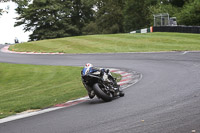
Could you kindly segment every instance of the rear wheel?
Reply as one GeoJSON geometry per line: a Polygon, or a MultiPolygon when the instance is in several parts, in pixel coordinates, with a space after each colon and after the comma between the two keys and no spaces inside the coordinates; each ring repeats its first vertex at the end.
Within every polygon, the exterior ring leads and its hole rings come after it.
{"type": "Polygon", "coordinates": [[[93,88],[96,95],[100,98],[106,102],[107,102],[111,101],[113,96],[112,95],[109,91],[108,93],[104,87],[103,89],[103,86],[97,83],[93,85],[93,88]]]}

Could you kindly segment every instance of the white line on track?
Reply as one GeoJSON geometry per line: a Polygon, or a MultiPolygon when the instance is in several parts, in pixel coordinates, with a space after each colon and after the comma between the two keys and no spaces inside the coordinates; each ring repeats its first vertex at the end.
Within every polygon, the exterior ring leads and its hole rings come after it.
{"type": "Polygon", "coordinates": [[[184,55],[188,53],[189,53],[189,51],[185,51],[181,54],[184,55]]]}
{"type": "Polygon", "coordinates": [[[25,113],[23,114],[22,112],[22,114],[10,116],[6,118],[0,119],[0,124],[3,123],[11,121],[20,119],[33,116],[45,113],[49,112],[63,108],[65,107],[53,107],[55,108],[50,108],[43,110],[38,111],[29,113],[25,113]]]}

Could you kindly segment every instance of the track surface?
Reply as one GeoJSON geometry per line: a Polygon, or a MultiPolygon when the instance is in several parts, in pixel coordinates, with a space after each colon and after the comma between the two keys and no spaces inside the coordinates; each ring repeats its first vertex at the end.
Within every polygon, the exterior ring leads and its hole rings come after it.
{"type": "Polygon", "coordinates": [[[47,65],[59,65],[82,66],[86,63],[89,62],[97,66],[116,68],[120,68],[137,71],[143,74],[143,78],[141,81],[125,90],[125,97],[117,99],[111,102],[105,103],[97,99],[84,102],[75,106],[70,107],[47,113],[6,123],[0,124],[0,133],[95,133],[155,133],[181,133],[200,132],[200,53],[172,52],[167,53],[141,53],[107,54],[95,54],[89,55],[85,54],[75,55],[70,54],[62,55],[25,55],[0,53],[0,62],[32,64],[47,65]]]}

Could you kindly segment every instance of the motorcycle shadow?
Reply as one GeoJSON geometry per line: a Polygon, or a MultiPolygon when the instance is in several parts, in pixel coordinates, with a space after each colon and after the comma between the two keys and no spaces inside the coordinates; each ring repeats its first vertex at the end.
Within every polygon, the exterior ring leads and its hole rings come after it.
{"type": "Polygon", "coordinates": [[[120,98],[121,97],[116,97],[111,100],[111,101],[107,102],[106,102],[101,99],[95,98],[88,101],[89,104],[103,104],[112,102],[114,100],[116,100],[120,98]]]}

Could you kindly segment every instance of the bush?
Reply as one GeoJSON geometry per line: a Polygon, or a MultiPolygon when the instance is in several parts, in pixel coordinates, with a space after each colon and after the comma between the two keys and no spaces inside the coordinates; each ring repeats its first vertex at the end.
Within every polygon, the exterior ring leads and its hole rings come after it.
{"type": "Polygon", "coordinates": [[[96,23],[92,22],[89,23],[89,24],[84,27],[82,31],[83,35],[89,35],[98,34],[99,33],[98,28],[96,23]]]}
{"type": "Polygon", "coordinates": [[[200,1],[198,0],[190,0],[190,2],[186,3],[183,7],[183,8],[180,13],[177,13],[177,20],[179,24],[184,25],[200,26],[200,1]]]}

